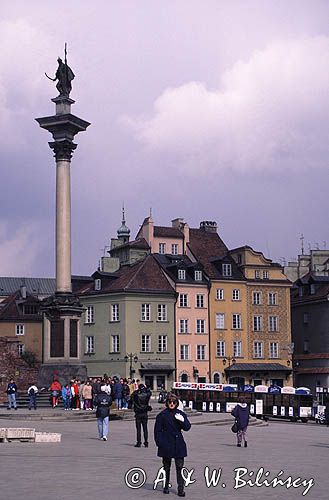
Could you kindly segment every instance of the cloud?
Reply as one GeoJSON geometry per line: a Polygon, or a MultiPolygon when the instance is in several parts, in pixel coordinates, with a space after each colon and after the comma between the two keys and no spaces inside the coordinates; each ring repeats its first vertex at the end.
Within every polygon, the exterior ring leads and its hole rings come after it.
{"type": "Polygon", "coordinates": [[[204,83],[193,81],[179,87],[166,89],[154,102],[152,117],[122,116],[121,121],[149,151],[174,155],[181,168],[197,173],[202,166],[212,169],[233,168],[241,171],[278,170],[288,169],[294,171],[306,168],[320,168],[326,166],[329,152],[328,134],[329,124],[329,37],[317,36],[273,42],[263,49],[253,53],[249,60],[237,62],[221,76],[219,89],[209,90],[204,83]]]}
{"type": "Polygon", "coordinates": [[[19,275],[30,276],[38,267],[38,257],[45,247],[45,242],[42,238],[42,232],[37,224],[26,220],[23,225],[13,230],[12,225],[10,229],[9,223],[0,219],[0,276],[15,276],[19,275]]]}

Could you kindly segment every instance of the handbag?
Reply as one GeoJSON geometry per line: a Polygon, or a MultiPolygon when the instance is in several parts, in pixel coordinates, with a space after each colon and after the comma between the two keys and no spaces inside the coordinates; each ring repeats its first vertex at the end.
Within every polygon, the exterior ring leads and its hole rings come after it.
{"type": "Polygon", "coordinates": [[[237,421],[235,421],[231,428],[231,430],[233,433],[237,433],[238,431],[238,425],[237,421]]]}

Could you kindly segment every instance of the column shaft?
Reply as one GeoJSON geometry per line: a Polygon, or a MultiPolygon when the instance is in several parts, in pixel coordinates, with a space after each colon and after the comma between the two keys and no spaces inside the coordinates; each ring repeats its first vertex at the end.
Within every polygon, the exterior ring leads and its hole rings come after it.
{"type": "Polygon", "coordinates": [[[72,291],[71,286],[71,199],[70,176],[70,161],[61,159],[56,162],[56,291],[61,292],[68,293],[72,291]]]}

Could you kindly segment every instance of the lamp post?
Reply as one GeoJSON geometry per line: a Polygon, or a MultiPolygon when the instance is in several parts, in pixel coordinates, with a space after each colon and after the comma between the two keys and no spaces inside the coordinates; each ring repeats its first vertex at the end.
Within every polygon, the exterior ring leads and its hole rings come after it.
{"type": "MultiPolygon", "coordinates": [[[[234,356],[230,357],[232,356],[227,356],[223,358],[223,365],[225,366],[228,361],[228,368],[227,366],[228,370],[232,364],[233,366],[236,362],[236,360],[234,356]]],[[[227,381],[227,377],[225,372],[225,377],[227,381]]]]}
{"type": "Polygon", "coordinates": [[[130,379],[131,379],[133,374],[135,371],[133,368],[133,362],[136,363],[137,363],[138,359],[138,357],[136,353],[128,353],[130,354],[126,354],[124,357],[125,362],[130,362],[129,369],[130,379]]]}

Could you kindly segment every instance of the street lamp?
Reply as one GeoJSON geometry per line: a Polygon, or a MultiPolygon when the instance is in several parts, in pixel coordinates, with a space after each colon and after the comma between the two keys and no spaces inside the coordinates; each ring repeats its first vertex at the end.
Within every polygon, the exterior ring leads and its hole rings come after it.
{"type": "Polygon", "coordinates": [[[138,357],[136,353],[128,353],[130,354],[126,354],[124,357],[125,362],[128,362],[129,359],[130,363],[129,370],[130,375],[130,379],[131,379],[133,374],[135,371],[132,366],[134,361],[134,363],[137,363],[138,359],[138,357]]]}
{"type": "MultiPolygon", "coordinates": [[[[223,365],[225,366],[228,361],[228,368],[227,366],[228,370],[232,364],[233,366],[236,362],[236,360],[234,356],[230,357],[232,356],[228,356],[223,358],[223,365]]],[[[225,377],[227,381],[227,376],[225,371],[225,377]]]]}

